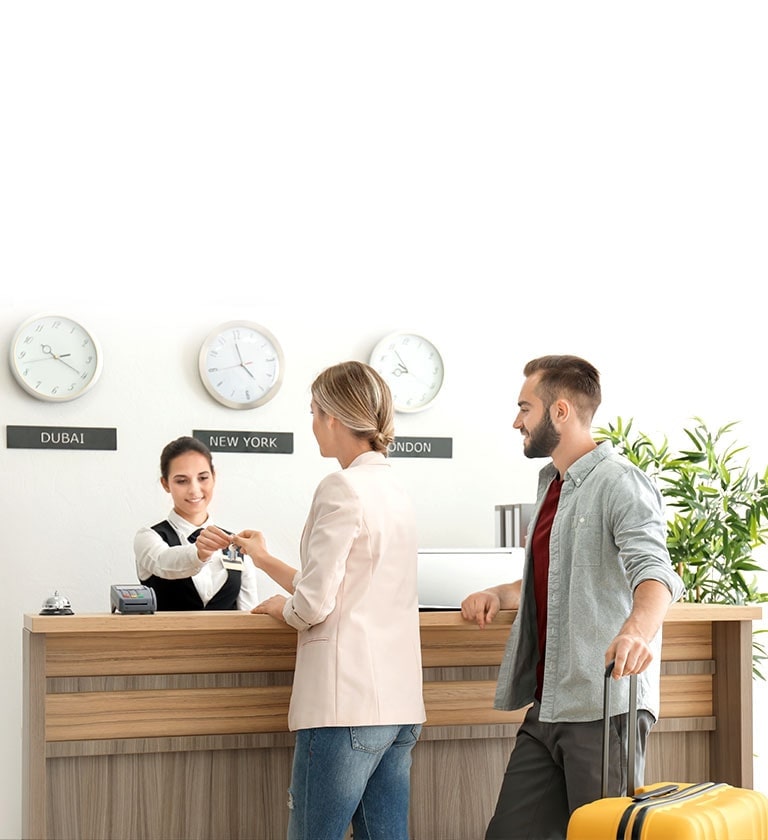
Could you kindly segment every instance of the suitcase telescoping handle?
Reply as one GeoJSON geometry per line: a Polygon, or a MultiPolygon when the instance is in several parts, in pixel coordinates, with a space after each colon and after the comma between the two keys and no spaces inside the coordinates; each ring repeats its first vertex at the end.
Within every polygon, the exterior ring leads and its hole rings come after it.
{"type": "MultiPolygon", "coordinates": [[[[639,802],[656,797],[660,797],[678,790],[678,785],[671,784],[655,788],[651,791],[640,793],[636,792],[635,777],[635,763],[637,728],[637,673],[629,675],[630,685],[629,689],[627,767],[627,795],[639,802]]],[[[610,722],[610,697],[612,678],[615,662],[611,661],[605,670],[603,721],[603,748],[601,798],[607,798],[608,792],[609,744],[610,722]]]]}
{"type": "MultiPolygon", "coordinates": [[[[635,763],[637,720],[637,674],[631,674],[629,678],[630,682],[628,718],[627,779],[627,794],[633,797],[635,793],[635,763]]],[[[616,663],[612,660],[605,669],[604,684],[603,725],[603,749],[601,794],[604,799],[608,796],[609,739],[610,727],[610,699],[612,674],[616,663]]]]}

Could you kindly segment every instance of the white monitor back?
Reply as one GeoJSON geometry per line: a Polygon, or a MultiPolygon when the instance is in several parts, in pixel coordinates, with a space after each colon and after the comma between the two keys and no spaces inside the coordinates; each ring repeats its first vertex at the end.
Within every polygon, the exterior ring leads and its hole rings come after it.
{"type": "Polygon", "coordinates": [[[522,578],[525,550],[521,546],[483,549],[463,548],[435,549],[420,549],[418,555],[418,586],[420,609],[458,609],[466,596],[474,592],[503,583],[510,583],[522,578]]]}

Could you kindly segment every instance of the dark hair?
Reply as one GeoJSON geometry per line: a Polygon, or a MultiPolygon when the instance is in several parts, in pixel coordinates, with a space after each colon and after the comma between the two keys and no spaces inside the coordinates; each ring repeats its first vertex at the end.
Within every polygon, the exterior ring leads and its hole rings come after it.
{"type": "Polygon", "coordinates": [[[327,368],[316,378],[311,387],[312,398],[321,411],[336,418],[359,437],[367,440],[372,450],[387,454],[388,446],[394,439],[394,414],[391,393],[388,384],[370,365],[357,361],[347,361],[327,368]]]}
{"type": "Polygon", "coordinates": [[[170,468],[170,464],[173,459],[187,452],[192,451],[202,454],[208,461],[211,473],[215,474],[211,453],[209,449],[203,442],[196,438],[189,436],[182,436],[167,444],[162,451],[160,461],[161,478],[167,480],[170,468]]]}
{"type": "Polygon", "coordinates": [[[571,355],[547,355],[530,360],[524,367],[523,372],[526,377],[539,373],[539,379],[535,389],[547,408],[561,396],[565,396],[573,402],[577,412],[583,421],[591,421],[601,402],[600,374],[592,364],[582,358],[571,355]]]}

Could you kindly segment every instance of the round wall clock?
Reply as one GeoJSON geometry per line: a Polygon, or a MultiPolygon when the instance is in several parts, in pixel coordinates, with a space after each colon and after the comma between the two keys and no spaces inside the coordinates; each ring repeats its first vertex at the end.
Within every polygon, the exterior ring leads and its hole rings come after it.
{"type": "Polygon", "coordinates": [[[283,352],[276,338],[264,327],[250,321],[231,321],[218,326],[207,336],[200,350],[198,364],[200,377],[209,394],[224,406],[235,409],[249,409],[262,405],[273,398],[281,386],[284,367],[283,352]]]}
{"type": "Polygon", "coordinates": [[[401,412],[416,412],[427,408],[433,401],[442,387],[444,374],[444,366],[442,358],[436,347],[425,338],[412,332],[398,331],[386,336],[377,343],[370,356],[370,365],[381,374],[390,387],[392,394],[395,410],[401,412]]]}
{"type": "Polygon", "coordinates": [[[102,357],[97,339],[82,324],[70,318],[54,314],[40,314],[32,317],[20,325],[12,340],[10,350],[10,366],[15,379],[25,391],[38,399],[59,402],[72,400],[85,394],[98,380],[102,367],[102,357]]]}

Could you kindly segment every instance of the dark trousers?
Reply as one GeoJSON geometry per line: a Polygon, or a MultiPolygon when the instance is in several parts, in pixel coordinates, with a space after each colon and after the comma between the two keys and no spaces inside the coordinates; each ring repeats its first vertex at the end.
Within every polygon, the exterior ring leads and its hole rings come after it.
{"type": "MultiPolygon", "coordinates": [[[[504,776],[495,811],[486,832],[486,840],[565,840],[569,816],[574,809],[601,797],[603,720],[579,723],[543,723],[538,720],[539,706],[537,701],[528,711],[518,733],[504,776]]],[[[608,792],[611,796],[626,795],[627,773],[627,714],[610,717],[608,792]]],[[[654,723],[653,715],[644,710],[638,710],[635,767],[635,779],[638,786],[643,783],[647,737],[654,723]]]]}

